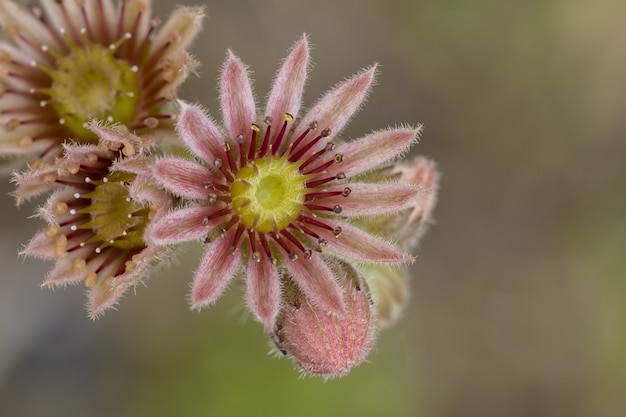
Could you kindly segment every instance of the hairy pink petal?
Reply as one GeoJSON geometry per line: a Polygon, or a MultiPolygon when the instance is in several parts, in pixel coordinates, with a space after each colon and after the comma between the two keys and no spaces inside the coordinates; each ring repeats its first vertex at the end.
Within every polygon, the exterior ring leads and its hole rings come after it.
{"type": "Polygon", "coordinates": [[[29,170],[22,172],[18,172],[14,173],[13,182],[16,182],[16,189],[15,193],[17,207],[19,206],[24,202],[40,194],[48,191],[59,186],[55,181],[57,178],[57,169],[53,166],[45,166],[35,170],[29,170]]]}
{"type": "Polygon", "coordinates": [[[340,154],[344,156],[343,162],[331,165],[327,170],[329,175],[334,175],[342,171],[348,177],[354,176],[372,169],[396,157],[406,151],[415,141],[421,130],[421,126],[414,128],[402,128],[387,130],[375,131],[361,138],[337,147],[333,154],[340,154]]]}
{"type": "Polygon", "coordinates": [[[87,304],[90,318],[94,320],[101,316],[104,312],[106,310],[115,306],[121,297],[128,288],[130,286],[124,285],[120,285],[112,286],[110,281],[107,279],[100,279],[88,292],[88,302],[87,304]]]}
{"type": "Polygon", "coordinates": [[[154,173],[156,179],[160,181],[162,185],[176,195],[190,199],[201,200],[206,200],[209,193],[208,184],[218,181],[206,168],[194,162],[179,158],[171,157],[167,157],[160,160],[155,164],[154,173]]]}
{"type": "Polygon", "coordinates": [[[241,257],[239,253],[231,254],[229,252],[233,233],[232,231],[224,237],[217,240],[207,249],[195,275],[193,283],[192,296],[192,308],[199,309],[212,303],[223,293],[226,287],[235,274],[239,266],[241,257]]]}
{"type": "Polygon", "coordinates": [[[330,128],[332,137],[337,135],[344,127],[355,112],[358,111],[367,95],[374,80],[376,71],[375,65],[357,74],[351,78],[339,84],[325,94],[311,110],[305,116],[294,131],[293,137],[297,137],[305,131],[312,122],[317,122],[320,129],[330,128]]]}
{"type": "Polygon", "coordinates": [[[332,272],[320,257],[319,255],[315,254],[309,259],[299,259],[295,261],[290,260],[285,252],[281,249],[285,262],[285,266],[297,284],[306,296],[315,304],[331,312],[341,315],[344,311],[344,302],[341,293],[341,289],[335,280],[332,272]]]}
{"type": "Polygon", "coordinates": [[[152,40],[151,54],[158,51],[162,48],[165,48],[163,54],[170,57],[174,53],[186,49],[201,30],[203,21],[205,16],[203,9],[200,7],[177,7],[152,40]]]}
{"type": "Polygon", "coordinates": [[[49,235],[48,229],[36,233],[27,245],[20,253],[21,255],[33,257],[46,260],[53,260],[57,259],[58,255],[53,237],[49,235]]]}
{"type": "Polygon", "coordinates": [[[162,188],[150,177],[144,176],[138,176],[130,185],[128,189],[129,196],[135,201],[152,207],[151,221],[154,221],[168,212],[172,207],[174,203],[174,197],[169,194],[164,192],[162,188]]]}
{"type": "Polygon", "coordinates": [[[149,158],[143,157],[130,157],[115,161],[110,169],[113,171],[121,171],[135,174],[139,176],[150,176],[152,171],[152,164],[153,160],[149,158]]]}
{"type": "Polygon", "coordinates": [[[207,215],[213,211],[212,207],[194,206],[177,210],[169,213],[152,223],[148,228],[146,238],[156,244],[162,245],[179,243],[191,240],[201,239],[205,237],[210,227],[215,226],[220,223],[220,219],[214,220],[203,224],[203,220],[207,215]]]}
{"type": "Polygon", "coordinates": [[[69,284],[75,284],[84,280],[89,271],[75,268],[74,260],[71,257],[58,261],[46,277],[41,287],[50,287],[69,284]]]}
{"type": "Polygon", "coordinates": [[[332,206],[338,203],[342,208],[341,215],[349,217],[378,215],[396,212],[411,207],[423,192],[423,188],[412,185],[396,183],[349,183],[338,186],[331,187],[326,191],[343,191],[347,186],[352,191],[348,197],[338,196],[321,200],[325,204],[332,206]]]}
{"type": "Polygon", "coordinates": [[[331,231],[323,230],[319,231],[320,236],[324,237],[327,241],[327,248],[331,251],[352,260],[363,262],[379,262],[392,263],[411,262],[414,260],[412,256],[398,251],[389,243],[345,222],[337,221],[328,219],[324,222],[334,228],[341,227],[341,234],[337,239],[331,231]]]}
{"type": "Polygon", "coordinates": [[[177,123],[177,131],[182,139],[195,156],[207,162],[212,162],[218,158],[224,160],[225,156],[223,148],[223,135],[214,123],[204,112],[199,106],[189,105],[179,100],[181,111],[177,123]]]}
{"type": "Polygon", "coordinates": [[[259,321],[268,329],[272,329],[279,310],[280,302],[280,278],[276,266],[269,262],[265,261],[257,262],[250,253],[248,257],[248,273],[246,281],[247,285],[247,298],[248,306],[259,321]]]}
{"type": "Polygon", "coordinates": [[[250,126],[256,119],[256,115],[255,104],[249,77],[246,68],[239,58],[230,51],[222,72],[220,87],[221,106],[223,114],[223,119],[225,127],[231,139],[235,139],[240,134],[246,134],[250,131],[250,126]]]}
{"type": "Polygon", "coordinates": [[[96,120],[91,122],[89,125],[89,129],[97,135],[102,141],[115,143],[121,145],[133,143],[133,148],[139,147],[139,149],[134,149],[132,154],[125,153],[125,156],[130,156],[135,153],[135,152],[149,147],[154,142],[148,137],[141,137],[130,133],[124,125],[106,125],[101,122],[96,120]]]}
{"type": "Polygon", "coordinates": [[[295,119],[300,109],[303,91],[307,76],[309,65],[309,48],[307,36],[305,35],[296,43],[285,60],[274,81],[268,100],[265,114],[272,118],[277,128],[273,133],[277,135],[282,118],[285,113],[290,113],[295,119]]]}

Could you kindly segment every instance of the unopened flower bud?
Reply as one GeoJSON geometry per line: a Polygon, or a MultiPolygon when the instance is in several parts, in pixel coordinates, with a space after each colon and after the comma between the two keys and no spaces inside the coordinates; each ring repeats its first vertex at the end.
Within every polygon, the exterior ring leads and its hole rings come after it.
{"type": "Polygon", "coordinates": [[[367,278],[368,285],[371,291],[371,296],[374,303],[374,307],[376,311],[378,324],[381,328],[393,325],[401,316],[410,298],[408,269],[402,267],[378,264],[380,265],[368,265],[362,268],[363,273],[367,278]]]}
{"type": "Polygon", "coordinates": [[[328,379],[348,374],[352,368],[363,362],[373,345],[376,333],[375,316],[366,284],[353,267],[343,261],[333,260],[328,262],[339,281],[342,288],[345,305],[345,313],[341,315],[334,314],[307,299],[292,282],[286,285],[284,295],[286,303],[281,311],[274,331],[273,338],[279,350],[290,357],[297,367],[306,373],[323,377],[328,379]]]}
{"type": "MultiPolygon", "coordinates": [[[[363,229],[393,241],[400,250],[409,252],[414,250],[431,220],[432,212],[436,204],[439,181],[439,174],[433,161],[424,157],[416,157],[412,161],[396,164],[370,173],[372,180],[383,182],[395,181],[401,184],[413,185],[418,187],[422,190],[410,207],[392,216],[379,216],[358,223],[363,229]]],[[[370,264],[362,266],[360,270],[366,278],[369,286],[380,326],[384,327],[393,324],[401,315],[408,301],[409,295],[409,272],[402,266],[383,264],[370,264]]]]}
{"type": "Polygon", "coordinates": [[[410,162],[397,164],[394,168],[393,174],[398,173],[399,175],[398,181],[404,183],[416,185],[422,187],[424,191],[421,197],[417,199],[412,209],[406,213],[406,227],[398,233],[398,236],[394,236],[403,247],[414,247],[425,231],[437,201],[437,194],[440,175],[436,168],[435,162],[425,157],[417,157],[410,162]]]}

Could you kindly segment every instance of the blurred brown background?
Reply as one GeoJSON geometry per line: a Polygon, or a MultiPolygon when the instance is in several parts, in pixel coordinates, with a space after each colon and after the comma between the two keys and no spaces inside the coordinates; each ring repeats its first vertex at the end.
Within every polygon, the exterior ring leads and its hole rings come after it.
{"type": "MultiPolygon", "coordinates": [[[[2,278],[0,282],[0,416],[407,416],[616,417],[626,415],[626,189],[626,116],[626,3],[619,0],[554,0],[534,1],[475,0],[239,1],[206,3],[209,19],[193,50],[203,65],[180,92],[183,99],[201,102],[217,117],[216,80],[227,48],[231,48],[253,69],[257,96],[262,103],[281,58],[303,31],[310,34],[315,65],[304,97],[308,106],[331,85],[374,61],[382,63],[378,84],[367,105],[343,133],[349,139],[389,125],[423,122],[426,129],[421,143],[413,151],[436,158],[443,175],[435,226],[429,230],[413,269],[412,302],[402,322],[383,333],[369,361],[341,380],[300,379],[288,360],[272,358],[262,330],[244,311],[241,292],[234,287],[213,309],[190,313],[185,300],[200,248],[191,245],[178,263],[123,300],[118,311],[111,311],[95,323],[87,319],[79,286],[55,292],[38,289],[49,264],[18,259],[17,251],[42,223],[28,218],[35,206],[15,209],[7,180],[1,185],[0,214],[2,278]]],[[[165,18],[174,3],[159,0],[157,13],[165,18]]]]}

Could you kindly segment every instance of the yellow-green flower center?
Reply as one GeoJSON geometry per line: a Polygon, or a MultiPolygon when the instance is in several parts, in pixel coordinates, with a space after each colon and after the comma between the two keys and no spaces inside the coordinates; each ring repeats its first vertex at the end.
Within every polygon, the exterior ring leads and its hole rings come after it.
{"type": "Polygon", "coordinates": [[[129,197],[127,188],[122,180],[112,177],[133,176],[129,174],[112,174],[89,194],[81,197],[91,197],[91,204],[84,209],[90,214],[91,220],[88,225],[94,232],[94,240],[123,249],[129,249],[144,246],[142,236],[147,220],[148,209],[144,209],[129,197]]]}
{"type": "Polygon", "coordinates": [[[72,46],[70,54],[63,56],[55,56],[57,63],[56,68],[44,69],[52,79],[51,87],[46,92],[50,95],[51,102],[58,114],[60,121],[81,138],[95,138],[93,134],[85,128],[85,123],[92,118],[111,122],[128,123],[133,119],[137,107],[138,93],[137,68],[130,65],[126,62],[115,57],[113,49],[94,44],[90,44],[82,47],[72,46]]]}
{"type": "Polygon", "coordinates": [[[305,177],[299,172],[297,164],[292,163],[281,157],[271,157],[267,158],[258,158],[248,165],[239,170],[230,189],[233,210],[240,218],[242,223],[247,227],[252,227],[261,232],[279,231],[284,229],[301,213],[306,194],[305,177]]]}

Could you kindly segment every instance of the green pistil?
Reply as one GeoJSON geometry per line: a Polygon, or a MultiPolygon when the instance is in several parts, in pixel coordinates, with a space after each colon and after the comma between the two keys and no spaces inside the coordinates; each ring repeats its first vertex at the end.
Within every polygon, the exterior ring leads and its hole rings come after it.
{"type": "Polygon", "coordinates": [[[298,165],[278,157],[258,158],[252,163],[240,169],[231,187],[232,208],[239,215],[242,223],[247,227],[253,227],[260,232],[280,231],[286,228],[301,212],[306,194],[305,178],[298,170],[298,165]]]}
{"type": "Polygon", "coordinates": [[[149,210],[142,207],[129,197],[127,187],[120,177],[133,175],[127,174],[122,175],[113,174],[107,177],[108,181],[100,183],[89,195],[83,196],[91,198],[91,204],[84,209],[92,218],[89,224],[94,233],[93,240],[103,242],[107,245],[118,247],[122,249],[130,249],[145,246],[142,237],[148,218],[149,210]]]}
{"type": "Polygon", "coordinates": [[[132,121],[136,112],[138,97],[138,85],[136,69],[126,62],[115,57],[114,50],[95,44],[90,44],[83,47],[72,45],[70,54],[63,56],[55,56],[57,64],[56,68],[43,68],[52,79],[51,87],[45,91],[50,97],[51,104],[58,113],[60,121],[79,137],[95,139],[95,135],[83,127],[90,118],[124,124],[132,121]]]}

